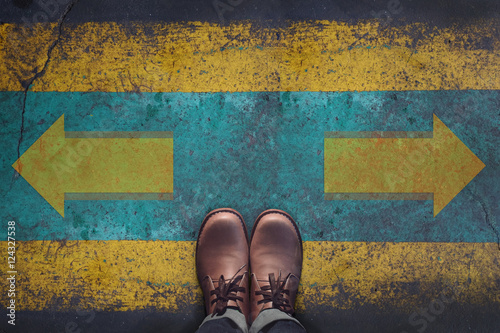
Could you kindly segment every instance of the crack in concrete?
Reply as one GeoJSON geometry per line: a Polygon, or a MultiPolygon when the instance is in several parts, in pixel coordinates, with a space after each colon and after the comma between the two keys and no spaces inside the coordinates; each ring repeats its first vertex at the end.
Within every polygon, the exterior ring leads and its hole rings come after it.
{"type": "Polygon", "coordinates": [[[499,252],[500,250],[500,232],[498,231],[490,220],[489,214],[487,209],[484,203],[480,198],[480,197],[476,195],[470,189],[468,190],[473,199],[477,201],[480,205],[484,213],[486,224],[491,228],[497,239],[497,244],[499,252]]]}
{"type": "MultiPolygon", "coordinates": [[[[25,82],[23,83],[24,89],[24,95],[22,103],[21,124],[20,132],[20,136],[18,141],[17,152],[17,159],[21,158],[20,157],[20,147],[22,143],[23,139],[26,105],[27,95],[30,88],[34,81],[44,75],[49,62],[50,62],[53,49],[57,46],[62,34],[62,26],[64,21],[66,17],[73,7],[79,0],[73,0],[66,8],[60,17],[58,21],[58,33],[57,37],[49,47],[47,51],[47,59],[44,64],[41,70],[35,73],[35,75],[25,82]]],[[[16,178],[18,175],[16,173],[16,178]]]]}

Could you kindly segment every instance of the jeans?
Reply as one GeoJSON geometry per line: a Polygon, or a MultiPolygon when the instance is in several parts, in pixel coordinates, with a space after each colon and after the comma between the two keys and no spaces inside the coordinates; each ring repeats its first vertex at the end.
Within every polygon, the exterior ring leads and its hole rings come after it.
{"type": "Polygon", "coordinates": [[[247,326],[244,315],[236,310],[231,309],[227,309],[225,314],[222,316],[207,316],[206,318],[199,328],[196,333],[281,333],[305,333],[305,330],[298,320],[276,309],[271,309],[262,311],[249,329],[247,326]]]}

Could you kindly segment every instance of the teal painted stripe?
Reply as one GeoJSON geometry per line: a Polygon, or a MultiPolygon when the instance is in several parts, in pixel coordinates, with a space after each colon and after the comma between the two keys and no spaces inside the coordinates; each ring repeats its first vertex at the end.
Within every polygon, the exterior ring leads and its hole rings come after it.
{"type": "Polygon", "coordinates": [[[1,179],[2,197],[0,204],[0,217],[4,221],[14,219],[19,223],[18,239],[90,239],[94,240],[127,239],[194,240],[203,217],[211,209],[226,206],[240,210],[250,228],[260,212],[268,208],[278,208],[290,212],[300,225],[304,240],[371,241],[498,242],[499,198],[500,91],[424,91],[416,92],[311,93],[307,92],[258,93],[52,93],[28,93],[23,139],[20,148],[21,154],[64,112],[67,131],[174,131],[174,197],[172,201],[67,201],[64,219],[43,200],[33,188],[9,166],[16,160],[21,120],[22,93],[0,92],[2,131],[1,179]],[[432,215],[432,201],[335,201],[323,200],[323,155],[324,133],[330,131],[432,131],[432,113],[437,115],[487,166],[435,219],[432,215]]]}

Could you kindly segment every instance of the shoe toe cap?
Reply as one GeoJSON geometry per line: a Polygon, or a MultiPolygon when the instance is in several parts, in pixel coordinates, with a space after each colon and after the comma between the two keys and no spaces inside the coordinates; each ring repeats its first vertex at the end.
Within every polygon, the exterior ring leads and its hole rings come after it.
{"type": "Polygon", "coordinates": [[[196,261],[198,277],[201,281],[206,275],[210,276],[214,279],[218,279],[222,275],[227,279],[231,278],[241,266],[247,264],[248,252],[248,242],[244,223],[239,216],[231,212],[223,211],[211,215],[205,222],[199,236],[197,246],[196,261]]]}

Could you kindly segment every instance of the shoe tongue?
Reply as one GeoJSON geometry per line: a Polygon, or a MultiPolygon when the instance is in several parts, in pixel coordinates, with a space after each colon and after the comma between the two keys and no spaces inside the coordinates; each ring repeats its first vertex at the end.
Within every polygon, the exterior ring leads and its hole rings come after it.
{"type": "MultiPolygon", "coordinates": [[[[282,281],[280,281],[276,280],[275,275],[274,273],[270,273],[269,276],[269,281],[272,290],[277,290],[282,282],[282,281]]],[[[281,277],[279,276],[277,277],[281,280],[281,277]]]]}
{"type": "Polygon", "coordinates": [[[299,289],[298,288],[299,284],[299,280],[295,275],[291,274],[290,274],[284,286],[284,289],[293,290],[299,289]]]}

